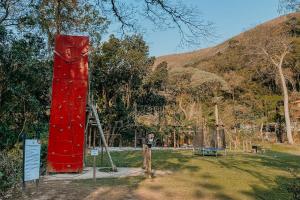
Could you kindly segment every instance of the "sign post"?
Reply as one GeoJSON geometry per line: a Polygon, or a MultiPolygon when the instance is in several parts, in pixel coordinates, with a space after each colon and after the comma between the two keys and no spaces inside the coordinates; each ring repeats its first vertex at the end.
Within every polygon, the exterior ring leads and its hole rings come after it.
{"type": "Polygon", "coordinates": [[[151,133],[147,135],[147,138],[146,145],[144,145],[145,150],[144,151],[144,163],[146,171],[146,173],[149,179],[150,178],[152,177],[152,162],[151,164],[152,156],[151,147],[152,147],[154,139],[154,135],[155,134],[151,133]]]}
{"type": "Polygon", "coordinates": [[[96,184],[96,156],[98,156],[98,149],[91,149],[91,156],[93,156],[93,179],[96,184]]]}
{"type": "Polygon", "coordinates": [[[38,189],[38,182],[40,174],[40,166],[41,146],[40,142],[36,139],[26,139],[26,135],[24,132],[23,137],[23,185],[23,189],[25,189],[27,180],[28,181],[36,181],[37,187],[38,189]]]}

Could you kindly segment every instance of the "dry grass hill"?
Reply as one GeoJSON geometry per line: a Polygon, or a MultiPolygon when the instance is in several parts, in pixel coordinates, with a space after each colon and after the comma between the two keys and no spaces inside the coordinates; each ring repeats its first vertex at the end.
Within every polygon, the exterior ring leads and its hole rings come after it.
{"type": "MultiPolygon", "coordinates": [[[[275,115],[275,107],[282,98],[281,88],[276,71],[267,61],[262,61],[249,54],[248,50],[250,49],[255,37],[260,37],[254,33],[260,32],[264,32],[271,29],[276,30],[283,28],[291,33],[291,23],[296,23],[297,36],[300,31],[300,13],[294,13],[280,17],[264,23],[234,37],[216,46],[191,52],[162,56],[157,58],[154,67],[165,60],[168,64],[170,86],[177,87],[179,81],[178,76],[189,75],[189,80],[181,82],[189,82],[188,88],[192,88],[197,91],[200,85],[205,81],[208,86],[218,82],[226,89],[226,94],[223,99],[220,112],[224,119],[228,119],[228,124],[233,121],[232,106],[233,104],[232,99],[233,92],[235,100],[235,110],[239,113],[241,122],[250,120],[261,121],[272,121],[275,115]]],[[[284,70],[285,75],[287,75],[288,85],[290,80],[299,83],[300,63],[298,58],[300,42],[296,35],[296,43],[295,47],[299,49],[293,53],[291,52],[289,56],[293,57],[293,63],[286,63],[284,70]]],[[[300,85],[295,83],[296,87],[289,85],[291,101],[300,98],[300,85]]],[[[201,95],[207,95],[207,91],[201,95]]]]}
{"type": "MultiPolygon", "coordinates": [[[[184,67],[182,66],[192,65],[203,60],[208,60],[212,57],[216,55],[218,53],[222,53],[226,51],[229,45],[229,41],[233,40],[242,41],[246,39],[245,36],[247,33],[252,31],[252,29],[251,29],[234,37],[228,40],[223,43],[213,47],[202,49],[196,51],[178,54],[172,54],[159,57],[158,56],[156,60],[154,66],[164,61],[166,61],[167,62],[170,69],[178,67],[184,67]]],[[[258,28],[262,28],[265,26],[278,26],[283,23],[287,21],[288,18],[295,17],[299,19],[300,19],[300,13],[294,13],[288,15],[279,17],[270,21],[264,23],[254,28],[254,29],[258,28]]]]}

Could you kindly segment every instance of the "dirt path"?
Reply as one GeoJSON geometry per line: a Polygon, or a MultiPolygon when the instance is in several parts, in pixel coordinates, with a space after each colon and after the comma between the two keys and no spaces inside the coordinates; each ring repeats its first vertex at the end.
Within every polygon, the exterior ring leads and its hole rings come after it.
{"type": "Polygon", "coordinates": [[[131,188],[127,186],[101,186],[101,183],[96,183],[96,185],[93,185],[93,181],[89,179],[89,182],[79,183],[81,182],[67,181],[56,181],[44,182],[40,184],[40,187],[37,193],[33,185],[28,187],[27,190],[26,200],[86,200],[94,200],[98,199],[105,200],[138,199],[131,195],[132,193],[131,188]]]}
{"type": "MultiPolygon", "coordinates": [[[[93,179],[93,168],[86,168],[82,174],[59,174],[43,176],[40,182],[38,190],[36,188],[34,183],[27,183],[25,195],[19,199],[42,200],[58,200],[62,199],[67,200],[92,200],[97,199],[106,200],[118,200],[124,199],[131,200],[146,199],[147,194],[144,194],[143,189],[141,192],[137,192],[139,186],[142,182],[147,181],[144,176],[144,170],[140,168],[118,168],[118,172],[109,172],[97,171],[97,179],[95,183],[93,179]]],[[[170,171],[154,170],[155,177],[162,177],[173,173],[170,171]]]]}
{"type": "MultiPolygon", "coordinates": [[[[38,192],[35,191],[35,187],[33,185],[27,188],[27,194],[25,198],[27,200],[138,200],[157,199],[161,199],[161,194],[150,191],[146,189],[141,189],[134,185],[129,184],[129,186],[121,185],[120,187],[118,184],[111,186],[101,185],[101,183],[97,183],[94,187],[91,179],[89,182],[81,183],[69,181],[57,181],[45,182],[41,184],[38,192]]],[[[138,179],[136,183],[139,183],[138,179]]],[[[19,199],[23,199],[23,197],[19,199]]]]}

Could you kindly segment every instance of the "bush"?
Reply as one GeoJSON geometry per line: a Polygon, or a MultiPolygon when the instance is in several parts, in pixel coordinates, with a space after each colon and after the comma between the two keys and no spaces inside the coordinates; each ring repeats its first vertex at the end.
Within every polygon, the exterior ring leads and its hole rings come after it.
{"type": "Polygon", "coordinates": [[[47,159],[47,154],[48,142],[48,138],[43,138],[45,139],[41,139],[41,159],[40,174],[43,175],[46,173],[47,159]]]}
{"type": "Polygon", "coordinates": [[[15,148],[10,151],[4,151],[0,152],[0,199],[13,199],[13,195],[14,196],[20,193],[20,186],[22,175],[22,154],[19,148],[15,148]]]}

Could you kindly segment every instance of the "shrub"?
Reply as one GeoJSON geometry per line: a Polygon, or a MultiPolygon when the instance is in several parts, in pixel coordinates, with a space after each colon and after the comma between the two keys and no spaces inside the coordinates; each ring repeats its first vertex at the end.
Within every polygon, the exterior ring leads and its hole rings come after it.
{"type": "Polygon", "coordinates": [[[19,194],[20,190],[20,186],[22,174],[22,156],[21,152],[19,148],[15,148],[9,151],[4,151],[0,152],[0,199],[13,199],[13,196],[19,194]]]}

